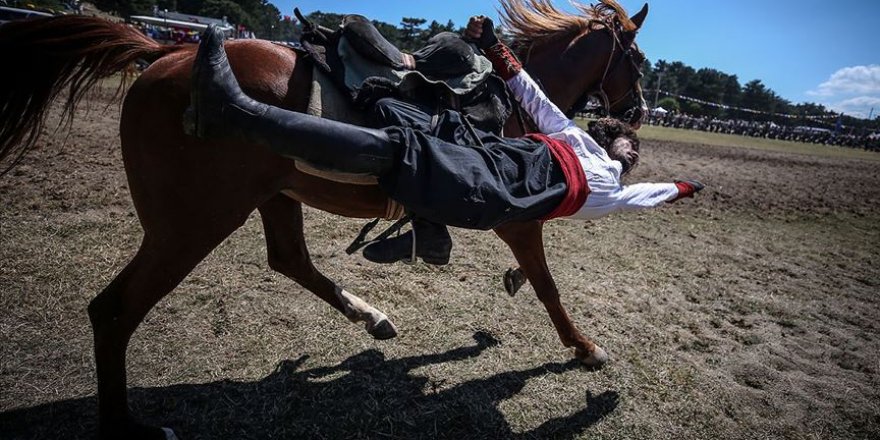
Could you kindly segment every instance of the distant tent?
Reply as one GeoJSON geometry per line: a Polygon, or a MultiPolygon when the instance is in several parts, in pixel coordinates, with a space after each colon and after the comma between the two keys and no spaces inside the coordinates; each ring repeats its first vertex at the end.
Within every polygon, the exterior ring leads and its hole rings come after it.
{"type": "Polygon", "coordinates": [[[652,110],[653,113],[656,114],[664,115],[668,113],[668,110],[667,110],[661,106],[662,107],[657,107],[652,110]]]}

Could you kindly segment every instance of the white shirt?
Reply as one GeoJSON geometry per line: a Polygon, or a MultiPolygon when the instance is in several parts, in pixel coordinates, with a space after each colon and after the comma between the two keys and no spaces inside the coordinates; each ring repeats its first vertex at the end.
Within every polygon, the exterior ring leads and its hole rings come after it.
{"type": "Polygon", "coordinates": [[[521,70],[517,75],[507,81],[508,86],[525,111],[531,116],[540,132],[570,145],[578,157],[585,174],[590,191],[585,203],[571,218],[578,219],[593,219],[618,211],[655,207],[678,196],[679,192],[674,183],[645,183],[623,186],[621,182],[622,163],[611,159],[605,149],[598,145],[594,139],[565,115],[556,105],[552,103],[525,70],[521,70]]]}

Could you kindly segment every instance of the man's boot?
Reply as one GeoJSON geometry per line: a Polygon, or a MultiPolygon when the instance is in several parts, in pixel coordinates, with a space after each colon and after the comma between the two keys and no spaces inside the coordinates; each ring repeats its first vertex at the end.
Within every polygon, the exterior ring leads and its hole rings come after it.
{"type": "Polygon", "coordinates": [[[384,130],[369,129],[286,110],[256,101],[244,94],[230,67],[223,45],[224,37],[214,26],[209,26],[202,36],[193,71],[193,84],[190,107],[184,116],[184,129],[188,134],[203,138],[222,140],[231,139],[263,145],[284,156],[301,160],[324,170],[380,176],[391,169],[397,159],[402,133],[399,129],[391,128],[384,130]]]}
{"type": "Polygon", "coordinates": [[[430,222],[423,219],[412,219],[412,230],[402,235],[369,245],[363,251],[364,257],[370,261],[382,264],[387,264],[399,261],[413,261],[413,241],[415,236],[415,255],[426,263],[434,265],[444,265],[449,263],[452,241],[445,225],[430,222]]]}

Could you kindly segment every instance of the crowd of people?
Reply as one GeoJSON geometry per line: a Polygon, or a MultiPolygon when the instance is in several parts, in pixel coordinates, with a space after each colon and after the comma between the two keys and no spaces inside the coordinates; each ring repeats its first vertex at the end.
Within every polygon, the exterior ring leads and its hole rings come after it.
{"type": "Polygon", "coordinates": [[[722,119],[713,117],[693,116],[678,112],[668,112],[664,113],[655,111],[648,114],[645,122],[651,125],[755,137],[856,148],[874,151],[880,151],[880,133],[872,133],[845,127],[837,128],[832,124],[831,128],[821,128],[802,125],[794,126],[777,124],[773,122],[744,120],[740,119],[722,119]]]}
{"type": "Polygon", "coordinates": [[[199,44],[200,32],[192,30],[183,29],[174,27],[167,27],[135,22],[134,26],[147,36],[155,40],[169,44],[182,44],[186,43],[199,44]]]}

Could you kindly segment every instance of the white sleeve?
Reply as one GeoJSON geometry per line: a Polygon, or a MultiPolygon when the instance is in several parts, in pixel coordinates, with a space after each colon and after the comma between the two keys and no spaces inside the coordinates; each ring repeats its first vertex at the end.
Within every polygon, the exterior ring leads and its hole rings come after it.
{"type": "Polygon", "coordinates": [[[516,75],[506,81],[514,96],[524,109],[535,122],[539,131],[544,134],[551,134],[560,132],[573,123],[544,93],[527,72],[523,69],[516,75]]]}
{"type": "Polygon", "coordinates": [[[618,211],[630,211],[655,207],[665,202],[670,201],[678,196],[678,187],[673,183],[642,183],[624,186],[614,191],[603,191],[598,188],[589,194],[583,207],[570,218],[577,219],[592,219],[599,218],[618,211]]]}
{"type": "Polygon", "coordinates": [[[617,208],[620,210],[631,210],[655,207],[663,203],[671,200],[678,196],[679,192],[677,186],[673,183],[642,183],[624,186],[617,194],[616,201],[617,208]]]}

